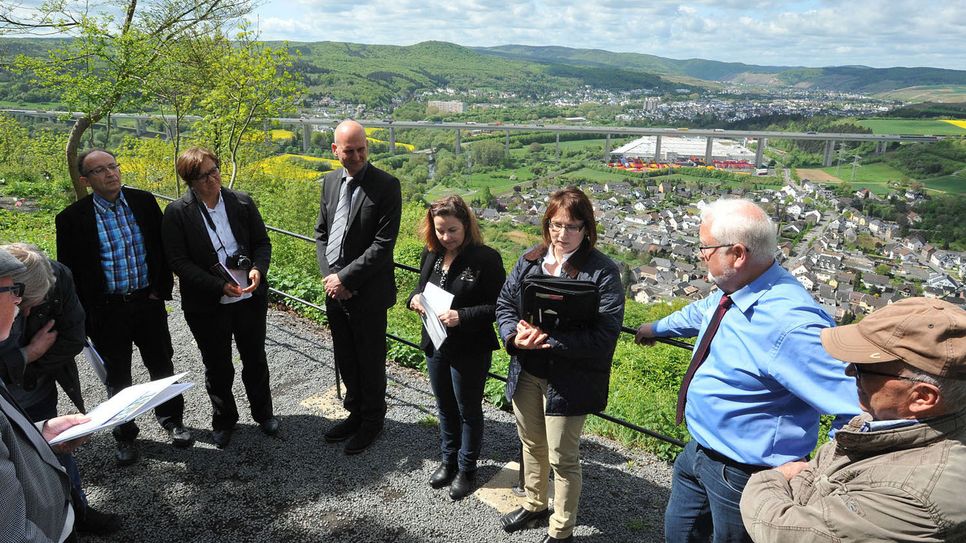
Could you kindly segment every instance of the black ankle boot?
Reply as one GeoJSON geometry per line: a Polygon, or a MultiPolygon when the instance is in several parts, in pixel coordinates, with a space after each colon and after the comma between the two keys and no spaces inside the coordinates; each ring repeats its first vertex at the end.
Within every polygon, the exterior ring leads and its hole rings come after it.
{"type": "Polygon", "coordinates": [[[431,487],[438,489],[450,484],[457,475],[457,465],[442,463],[432,475],[429,482],[430,482],[431,487]]]}
{"type": "Polygon", "coordinates": [[[473,492],[473,482],[475,479],[475,471],[471,472],[467,472],[460,470],[452,482],[449,492],[450,497],[454,500],[460,500],[473,492]]]}

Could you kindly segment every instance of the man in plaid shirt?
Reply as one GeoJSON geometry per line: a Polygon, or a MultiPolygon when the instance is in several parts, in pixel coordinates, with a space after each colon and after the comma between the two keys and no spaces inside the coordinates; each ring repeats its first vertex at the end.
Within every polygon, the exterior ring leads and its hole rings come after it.
{"type": "MultiPolygon", "coordinates": [[[[173,277],[163,255],[160,234],[162,213],[154,197],[148,192],[122,186],[120,167],[111,153],[97,148],[78,156],[79,179],[94,190],[92,194],[70,205],[56,216],[58,260],[70,268],[74,276],[78,294],[87,315],[86,324],[87,334],[105,362],[108,394],[112,395],[132,384],[131,368],[132,346],[136,345],[152,380],[173,375],[172,348],[164,300],[171,299],[173,277]]],[[[190,447],[194,438],[183,426],[184,399],[178,396],[155,409],[157,420],[170,434],[176,447],[190,447]]],[[[132,420],[114,429],[117,444],[116,459],[121,466],[137,462],[139,454],[134,442],[139,430],[132,420]]]]}

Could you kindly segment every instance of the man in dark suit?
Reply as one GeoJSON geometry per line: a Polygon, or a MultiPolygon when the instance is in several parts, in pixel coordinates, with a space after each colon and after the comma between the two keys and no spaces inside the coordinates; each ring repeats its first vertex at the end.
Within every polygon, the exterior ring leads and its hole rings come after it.
{"type": "Polygon", "coordinates": [[[345,454],[356,454],[366,449],[382,431],[386,410],[386,346],[387,310],[395,303],[396,295],[393,265],[393,250],[398,233],[401,213],[401,193],[398,179],[368,163],[366,134],[363,126],[354,121],[344,121],[336,127],[332,151],[344,167],[325,175],[317,227],[317,257],[326,292],[326,310],[332,334],[336,363],[346,385],[344,405],[350,416],[327,431],[324,438],[329,442],[347,441],[345,454]]]}
{"type": "MultiPolygon", "coordinates": [[[[113,154],[96,148],[80,155],[78,161],[81,181],[93,189],[93,194],[81,199],[64,209],[56,218],[58,260],[69,268],[73,274],[79,298],[86,313],[86,331],[106,364],[108,394],[112,396],[132,384],[131,366],[132,345],[136,345],[153,381],[173,375],[172,348],[164,300],[171,299],[173,277],[163,255],[161,241],[161,210],[151,193],[126,187],[122,189],[120,170],[113,154]]],[[[192,446],[193,438],[183,425],[184,399],[179,395],[156,408],[157,421],[170,433],[176,447],[192,446]]],[[[134,441],[140,429],[131,421],[115,428],[113,432],[117,442],[116,459],[121,466],[137,462],[139,454],[134,441]]]]}

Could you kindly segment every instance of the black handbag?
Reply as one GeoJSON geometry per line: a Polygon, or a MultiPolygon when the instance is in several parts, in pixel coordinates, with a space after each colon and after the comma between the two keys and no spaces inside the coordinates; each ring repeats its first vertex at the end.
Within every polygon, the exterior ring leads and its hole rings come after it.
{"type": "Polygon", "coordinates": [[[600,295],[598,287],[594,282],[553,276],[531,275],[523,279],[523,319],[547,331],[563,328],[576,327],[594,321],[598,316],[600,295]]]}

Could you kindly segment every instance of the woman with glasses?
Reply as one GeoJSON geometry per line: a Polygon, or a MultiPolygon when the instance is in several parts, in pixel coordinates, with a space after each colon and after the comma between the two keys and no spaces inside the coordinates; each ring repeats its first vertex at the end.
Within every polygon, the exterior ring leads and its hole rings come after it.
{"type": "Polygon", "coordinates": [[[421,224],[420,233],[425,245],[421,258],[419,283],[409,298],[408,307],[429,319],[423,295],[430,284],[454,295],[449,309],[429,307],[445,328],[446,337],[437,349],[424,327],[420,346],[426,354],[431,385],[437,400],[440,428],[441,466],[431,475],[430,484],[434,489],[450,485],[449,496],[457,501],[471,493],[482,443],[484,420],[482,406],[485,382],[494,350],[500,348],[493,329],[495,303],[506,276],[500,254],[484,244],[475,215],[460,196],[443,197],[431,204],[421,224]]]}
{"type": "Polygon", "coordinates": [[[506,531],[513,532],[549,516],[549,530],[544,542],[572,541],[582,481],[579,453],[580,435],[587,415],[604,409],[607,403],[610,367],[623,319],[624,297],[619,270],[613,261],[595,248],[597,233],[593,207],[587,196],[577,188],[571,187],[556,192],[550,198],[543,219],[543,242],[527,252],[517,261],[498,298],[496,312],[499,332],[512,359],[505,393],[512,404],[523,449],[526,501],[522,507],[503,516],[501,522],[506,531]],[[596,317],[580,324],[564,325],[548,330],[523,319],[523,285],[527,277],[543,275],[593,282],[598,289],[600,300],[596,317]],[[551,468],[554,476],[554,514],[549,514],[548,479],[551,468]]]}
{"type": "Polygon", "coordinates": [[[252,418],[268,436],[278,433],[279,421],[274,417],[265,347],[268,286],[266,281],[271,255],[271,244],[262,218],[252,199],[246,194],[222,187],[218,159],[211,151],[195,146],[180,155],[176,163],[177,173],[190,188],[183,197],[169,204],[165,211],[162,226],[162,237],[166,256],[173,271],[179,278],[182,306],[185,318],[200,350],[205,368],[206,388],[212,404],[213,442],[219,449],[228,446],[239,415],[232,389],[234,374],[231,344],[233,337],[242,361],[242,379],[249,400],[252,418]]]}

